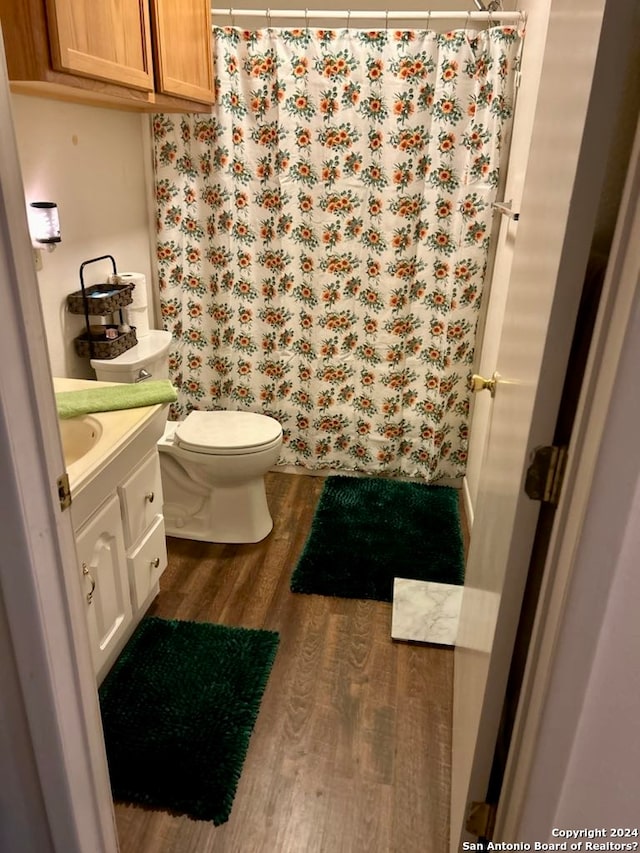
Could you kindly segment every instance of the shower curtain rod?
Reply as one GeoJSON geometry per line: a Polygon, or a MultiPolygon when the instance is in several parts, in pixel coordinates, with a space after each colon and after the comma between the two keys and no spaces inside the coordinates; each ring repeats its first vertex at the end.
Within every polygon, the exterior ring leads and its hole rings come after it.
{"type": "Polygon", "coordinates": [[[303,19],[307,21],[311,19],[328,19],[345,18],[349,21],[354,20],[388,20],[389,18],[397,20],[443,20],[486,21],[499,20],[503,22],[514,21],[523,21],[525,17],[523,12],[481,11],[413,11],[379,10],[373,11],[327,10],[305,9],[300,10],[276,9],[243,9],[226,7],[228,8],[212,8],[211,12],[214,18],[227,16],[232,18],[255,17],[265,17],[269,20],[274,19],[303,19]]]}

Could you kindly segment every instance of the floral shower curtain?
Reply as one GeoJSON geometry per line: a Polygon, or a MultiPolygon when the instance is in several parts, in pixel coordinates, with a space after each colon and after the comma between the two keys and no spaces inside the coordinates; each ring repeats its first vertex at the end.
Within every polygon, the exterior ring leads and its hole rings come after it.
{"type": "Polygon", "coordinates": [[[438,479],[463,476],[466,461],[469,376],[502,151],[510,124],[521,34],[508,26],[475,32],[324,30],[214,30],[217,102],[211,115],[153,117],[158,237],[157,251],[164,325],[175,337],[169,363],[179,397],[174,414],[181,417],[192,409],[245,409],[273,415],[285,431],[281,463],[314,468],[346,469],[438,479]]]}

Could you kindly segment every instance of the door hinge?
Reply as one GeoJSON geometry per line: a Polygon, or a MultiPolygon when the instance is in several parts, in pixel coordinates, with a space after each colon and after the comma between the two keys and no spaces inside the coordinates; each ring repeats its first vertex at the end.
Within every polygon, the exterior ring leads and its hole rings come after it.
{"type": "Polygon", "coordinates": [[[57,484],[60,507],[62,511],[71,506],[72,500],[68,475],[65,471],[62,475],[57,478],[57,484]]]}
{"type": "Polygon", "coordinates": [[[527,470],[524,488],[525,492],[531,499],[541,501],[556,506],[558,502],[564,478],[567,458],[567,448],[563,446],[548,445],[535,448],[533,452],[531,464],[527,470]]]}
{"type": "Polygon", "coordinates": [[[468,808],[467,817],[465,824],[466,831],[475,836],[489,840],[492,839],[494,830],[497,810],[497,805],[483,802],[471,802],[468,808]]]}

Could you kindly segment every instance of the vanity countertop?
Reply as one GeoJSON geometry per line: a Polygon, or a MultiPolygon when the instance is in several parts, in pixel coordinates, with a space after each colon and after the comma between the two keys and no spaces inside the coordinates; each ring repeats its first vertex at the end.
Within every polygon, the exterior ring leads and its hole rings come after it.
{"type": "MultiPolygon", "coordinates": [[[[108,486],[109,482],[103,482],[97,487],[96,481],[115,480],[133,467],[141,458],[140,454],[151,450],[163,433],[168,411],[168,403],[104,412],[99,412],[60,421],[62,432],[69,424],[82,427],[78,422],[84,421],[86,426],[93,431],[94,438],[89,442],[90,446],[80,455],[68,451],[74,449],[69,445],[65,446],[65,437],[63,434],[63,444],[66,466],[72,498],[74,502],[85,490],[89,492],[103,491],[102,486],[108,486]]],[[[112,386],[118,384],[102,381],[53,377],[54,391],[60,392],[112,386]]]]}

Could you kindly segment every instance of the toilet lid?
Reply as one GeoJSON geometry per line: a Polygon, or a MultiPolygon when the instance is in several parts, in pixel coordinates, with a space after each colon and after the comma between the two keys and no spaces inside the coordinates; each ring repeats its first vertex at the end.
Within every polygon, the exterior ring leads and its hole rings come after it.
{"type": "Polygon", "coordinates": [[[226,411],[193,411],[176,427],[175,436],[178,444],[185,449],[203,453],[240,453],[244,451],[255,451],[278,440],[282,433],[282,428],[276,420],[268,416],[250,412],[226,411]]]}

